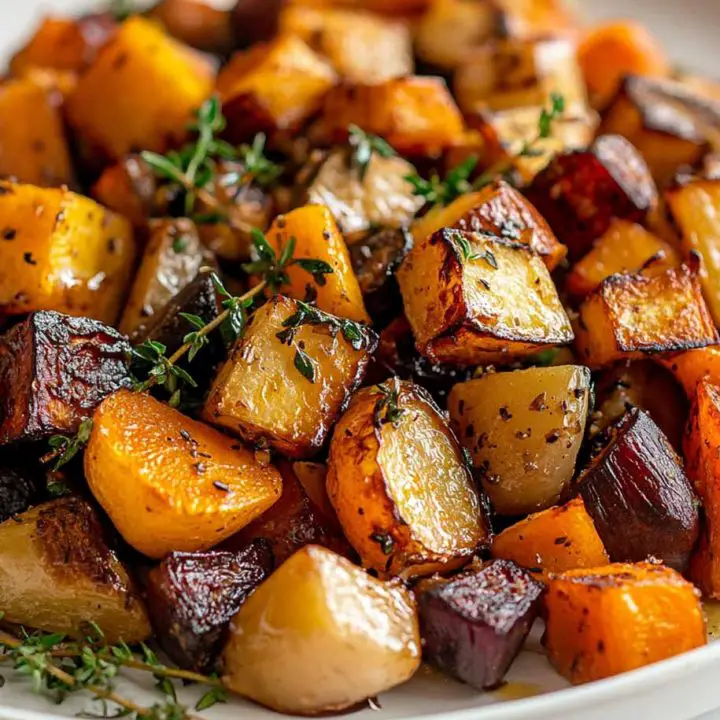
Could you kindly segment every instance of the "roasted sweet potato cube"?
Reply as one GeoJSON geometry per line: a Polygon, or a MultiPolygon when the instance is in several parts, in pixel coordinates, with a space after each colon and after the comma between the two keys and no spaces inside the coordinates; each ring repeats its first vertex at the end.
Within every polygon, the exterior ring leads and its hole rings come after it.
{"type": "Polygon", "coordinates": [[[281,12],[279,19],[280,32],[299,36],[314,50],[327,58],[342,77],[354,82],[373,83],[413,74],[414,66],[410,28],[406,23],[390,20],[369,12],[328,8],[324,9],[290,5],[281,12]]]}
{"type": "Polygon", "coordinates": [[[712,346],[677,354],[661,360],[662,364],[671,372],[682,386],[689,398],[694,399],[696,390],[702,380],[707,379],[711,384],[720,386],[720,347],[712,346]]]}
{"type": "Polygon", "coordinates": [[[348,136],[348,125],[355,124],[367,132],[381,136],[401,154],[414,155],[437,155],[463,137],[464,128],[463,118],[443,78],[422,76],[409,76],[374,84],[346,83],[337,86],[326,97],[323,112],[323,125],[331,140],[344,143],[348,136]]]}
{"type": "Polygon", "coordinates": [[[637,150],[625,139],[616,135],[604,135],[597,138],[588,151],[575,151],[559,155],[537,176],[526,191],[526,196],[548,222],[561,242],[568,246],[571,260],[577,260],[590,250],[594,241],[606,233],[613,217],[641,223],[657,205],[657,189],[646,163],[637,150]]]}
{"type": "Polygon", "coordinates": [[[324,97],[335,84],[337,76],[331,64],[315,52],[298,36],[285,34],[266,45],[257,45],[249,50],[236,54],[217,77],[217,88],[223,102],[223,110],[228,122],[227,136],[234,142],[242,142],[253,137],[258,132],[295,131],[321,107],[324,97]]]}
{"type": "Polygon", "coordinates": [[[67,112],[71,124],[82,140],[112,160],[118,160],[130,152],[144,150],[163,152],[185,137],[187,125],[197,109],[212,92],[214,73],[212,63],[203,56],[167,36],[157,24],[139,16],[134,16],[122,24],[114,36],[79,80],[77,86],[67,101],[67,112]]]}
{"type": "Polygon", "coordinates": [[[203,410],[203,416],[208,422],[231,431],[251,443],[263,440],[287,456],[297,458],[310,457],[322,447],[331,428],[363,378],[376,338],[370,329],[357,342],[349,339],[341,332],[334,333],[330,326],[302,324],[293,332],[286,323],[301,310],[297,303],[283,296],[276,296],[252,316],[245,333],[232,350],[230,357],[217,376],[203,410]]]}
{"type": "Polygon", "coordinates": [[[237,552],[215,550],[191,553],[173,552],[148,574],[146,585],[148,611],[158,640],[173,662],[184,668],[202,672],[212,672],[227,636],[229,623],[247,597],[269,576],[273,568],[273,556],[268,544],[262,540],[256,540],[237,552]]]}
{"type": "Polygon", "coordinates": [[[503,180],[498,180],[480,191],[463,195],[448,206],[437,205],[413,223],[412,230],[416,242],[420,243],[437,231],[446,228],[455,228],[463,231],[493,234],[509,240],[526,245],[539,255],[551,271],[563,260],[567,251],[558,241],[544,219],[520,193],[503,180]]]}
{"type": "Polygon", "coordinates": [[[662,78],[628,75],[624,80],[618,93],[603,115],[600,133],[621,135],[628,139],[644,157],[658,185],[665,185],[672,179],[680,167],[696,164],[706,152],[710,139],[720,131],[720,107],[717,103],[702,97],[679,82],[662,78]]]}
{"type": "Polygon", "coordinates": [[[699,535],[698,501],[683,469],[682,462],[660,429],[647,414],[636,408],[630,410],[612,435],[607,445],[582,475],[578,482],[585,505],[613,562],[634,562],[654,558],[681,572],[686,570],[699,535]]]}
{"type": "Polygon", "coordinates": [[[645,355],[683,350],[717,344],[719,336],[704,300],[696,263],[692,262],[693,268],[687,265],[662,271],[658,274],[617,274],[605,279],[580,307],[577,328],[577,351],[584,362],[592,367],[600,367],[616,361],[640,358],[645,355]]]}
{"type": "Polygon", "coordinates": [[[543,587],[527,572],[512,562],[505,560],[494,560],[479,571],[466,574],[430,589],[420,595],[419,609],[425,658],[436,666],[460,680],[480,690],[493,689],[501,684],[512,663],[520,651],[538,613],[543,587]]]}
{"type": "Polygon", "coordinates": [[[43,186],[56,186],[72,183],[72,168],[58,99],[53,93],[31,78],[18,78],[6,81],[0,85],[0,176],[13,177],[20,181],[43,186]]]}
{"type": "Polygon", "coordinates": [[[0,181],[0,214],[3,218],[0,229],[0,304],[5,315],[22,315],[35,310],[54,310],[80,316],[88,316],[113,324],[119,314],[133,267],[135,248],[131,225],[127,220],[107,210],[93,201],[64,189],[52,189],[0,181]]]}
{"type": "Polygon", "coordinates": [[[545,598],[546,618],[545,644],[551,662],[562,675],[575,684],[598,680],[632,670],[688,651],[707,644],[705,618],[697,590],[672,569],[647,563],[633,565],[620,563],[597,568],[573,570],[551,577],[545,598]]]}
{"type": "Polygon", "coordinates": [[[162,558],[174,551],[190,552],[209,549],[237,532],[269,508],[281,496],[281,476],[274,467],[239,444],[206,425],[193,420],[146,394],[121,390],[105,400],[95,413],[93,428],[85,455],[85,474],[91,490],[125,540],[136,549],[149,557],[162,558]]]}
{"type": "Polygon", "coordinates": [[[613,219],[609,228],[596,242],[592,250],[574,265],[566,280],[566,289],[575,296],[585,296],[597,288],[604,279],[617,273],[638,272],[652,259],[654,266],[679,267],[680,259],[674,247],[638,224],[618,219],[613,219]]]}
{"type": "Polygon", "coordinates": [[[126,357],[130,349],[126,339],[114,329],[95,320],[73,317],[50,311],[35,312],[0,338],[0,386],[2,390],[0,404],[0,443],[6,444],[20,440],[33,440],[56,434],[74,435],[83,419],[91,417],[96,406],[107,396],[130,383],[126,357]]]}
{"type": "Polygon", "coordinates": [[[149,318],[157,312],[196,277],[201,267],[212,261],[201,243],[194,223],[190,219],[180,219],[154,220],[150,222],[148,239],[119,327],[122,332],[130,336],[136,335],[149,318]]]}
{"type": "Polygon", "coordinates": [[[156,178],[150,166],[137,154],[131,154],[119,162],[105,168],[95,184],[93,185],[91,194],[99,203],[130,220],[134,226],[143,226],[152,215],[157,185],[156,178]]]}
{"type": "Polygon", "coordinates": [[[567,344],[572,341],[573,333],[547,268],[540,258],[525,245],[492,235],[444,229],[419,242],[406,258],[397,273],[406,313],[420,351],[434,361],[472,365],[509,362],[534,353],[548,346],[567,344]]]}

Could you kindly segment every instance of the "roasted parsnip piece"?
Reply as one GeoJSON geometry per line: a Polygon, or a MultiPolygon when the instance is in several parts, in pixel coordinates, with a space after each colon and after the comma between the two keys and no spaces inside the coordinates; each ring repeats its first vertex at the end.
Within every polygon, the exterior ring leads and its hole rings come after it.
{"type": "Polygon", "coordinates": [[[310,545],[295,554],[248,599],[231,622],[231,637],[224,651],[225,683],[232,690],[278,712],[301,715],[340,711],[408,680],[419,667],[421,651],[416,612],[408,591],[400,585],[382,582],[369,576],[352,563],[324,548],[310,545]]]}
{"type": "Polygon", "coordinates": [[[95,413],[93,429],[85,455],[85,472],[90,489],[127,542],[148,557],[161,558],[174,551],[196,551],[210,548],[236,532],[260,515],[280,497],[282,484],[279,472],[272,466],[256,458],[253,453],[207,426],[191,419],[146,394],[121,390],[105,400],[95,413]]]}
{"type": "Polygon", "coordinates": [[[130,643],[144,640],[152,633],[146,611],[127,571],[107,544],[99,517],[86,501],[75,496],[44,504],[0,524],[0,600],[6,621],[50,632],[77,634],[90,622],[96,623],[110,644],[122,640],[130,643]]]}
{"type": "Polygon", "coordinates": [[[448,570],[463,565],[480,545],[488,540],[489,529],[459,445],[440,411],[423,389],[410,383],[388,381],[384,385],[360,390],[335,428],[330,448],[327,483],[329,495],[346,536],[360,556],[364,566],[383,573],[408,576],[430,574],[437,570],[448,570]]]}
{"type": "Polygon", "coordinates": [[[114,329],[95,320],[73,317],[50,311],[38,311],[13,327],[0,340],[0,445],[23,440],[35,440],[55,434],[75,434],[82,420],[89,417],[104,398],[131,382],[126,360],[131,348],[126,339],[114,329]]]}
{"type": "Polygon", "coordinates": [[[645,563],[633,565],[620,563],[588,570],[575,570],[551,577],[545,598],[546,614],[545,643],[550,660],[559,672],[574,684],[594,681],[644,666],[705,645],[707,641],[704,615],[697,590],[672,569],[645,563]]]}
{"type": "Polygon", "coordinates": [[[449,395],[448,406],[453,427],[458,437],[473,458],[473,470],[489,497],[496,512],[503,515],[520,515],[541,510],[556,504],[567,491],[574,475],[576,461],[584,435],[590,403],[590,373],[587,368],[575,366],[533,368],[500,373],[489,373],[479,378],[455,385],[449,395]]]}
{"type": "Polygon", "coordinates": [[[263,440],[287,456],[298,458],[313,456],[322,446],[330,430],[354,391],[362,381],[376,339],[372,330],[364,329],[357,342],[325,325],[301,324],[294,331],[290,326],[301,310],[295,302],[283,296],[275,296],[271,301],[256,312],[249,321],[246,332],[233,349],[230,357],[217,376],[203,410],[203,416],[208,422],[231,431],[251,443],[263,440]],[[298,369],[298,357],[306,359],[307,366],[304,372],[298,369]]]}
{"type": "Polygon", "coordinates": [[[573,333],[549,273],[542,260],[525,245],[486,233],[471,233],[445,228],[417,243],[403,263],[397,274],[407,315],[420,351],[434,361],[473,365],[511,362],[548,346],[567,344],[572,341],[573,333]]]}

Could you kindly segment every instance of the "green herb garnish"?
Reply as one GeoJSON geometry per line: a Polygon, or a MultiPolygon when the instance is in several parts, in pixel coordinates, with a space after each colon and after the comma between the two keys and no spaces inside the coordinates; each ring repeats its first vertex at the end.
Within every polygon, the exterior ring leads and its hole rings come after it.
{"type": "Polygon", "coordinates": [[[379,136],[367,133],[355,125],[348,126],[349,138],[349,143],[352,150],[351,160],[353,165],[358,171],[361,180],[364,179],[374,154],[377,153],[380,157],[387,158],[394,157],[396,153],[392,146],[379,136]]]}

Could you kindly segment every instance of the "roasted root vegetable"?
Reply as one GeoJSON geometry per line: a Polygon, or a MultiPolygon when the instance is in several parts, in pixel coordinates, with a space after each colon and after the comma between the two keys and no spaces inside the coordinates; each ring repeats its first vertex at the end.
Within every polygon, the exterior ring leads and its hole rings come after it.
{"type": "Polygon", "coordinates": [[[613,562],[633,562],[653,558],[681,572],[686,570],[698,538],[700,525],[697,498],[683,469],[682,462],[662,432],[647,414],[636,408],[630,411],[612,434],[608,443],[577,482],[586,507],[613,562]]]}
{"type": "Polygon", "coordinates": [[[453,676],[479,690],[493,689],[500,685],[522,646],[538,613],[543,587],[527,572],[512,562],[504,560],[494,560],[478,571],[462,575],[445,583],[439,583],[419,596],[419,609],[424,655],[428,661],[453,676]]]}
{"type": "Polygon", "coordinates": [[[211,93],[213,84],[213,67],[207,59],[169,37],[152,20],[134,16],[121,25],[114,36],[79,80],[77,86],[67,101],[67,112],[72,127],[91,148],[96,148],[110,160],[119,160],[128,153],[140,150],[165,151],[184,138],[187,126],[196,110],[211,93]]]}
{"type": "Polygon", "coordinates": [[[418,244],[442,228],[453,228],[467,232],[490,233],[514,242],[526,245],[541,257],[551,272],[563,260],[567,251],[558,241],[544,219],[522,195],[505,181],[496,180],[481,191],[465,194],[446,207],[438,204],[424,215],[415,220],[411,230],[418,244]]]}
{"type": "Polygon", "coordinates": [[[581,498],[575,498],[564,505],[552,507],[532,515],[504,530],[494,538],[492,545],[492,555],[497,558],[511,560],[546,582],[550,573],[557,573],[580,568],[592,568],[609,563],[608,553],[581,498]]]}
{"type": "Polygon", "coordinates": [[[341,711],[408,680],[419,667],[421,658],[420,640],[415,608],[408,592],[400,585],[382,582],[369,576],[352,563],[324,548],[309,545],[295,554],[248,598],[231,623],[231,637],[224,651],[225,683],[231,690],[279,712],[302,715],[341,711]]]}
{"type": "Polygon", "coordinates": [[[321,281],[300,266],[288,267],[287,273],[290,283],[282,288],[286,295],[300,301],[307,297],[309,286],[318,308],[328,313],[360,322],[368,322],[369,318],[365,309],[360,288],[354,273],[346,244],[330,209],[324,205],[306,205],[291,212],[277,217],[266,235],[266,239],[279,256],[291,240],[295,238],[295,257],[316,259],[327,263],[333,272],[323,275],[321,281]]]}
{"type": "Polygon", "coordinates": [[[277,131],[294,132],[321,107],[324,97],[337,81],[337,76],[331,64],[315,52],[299,36],[284,34],[266,45],[258,45],[247,51],[236,54],[218,75],[217,88],[223,103],[223,111],[228,120],[227,136],[234,142],[243,142],[253,137],[257,132],[273,133],[277,131]]]}
{"type": "Polygon", "coordinates": [[[0,554],[0,600],[6,621],[50,632],[75,635],[93,622],[101,629],[110,644],[122,640],[132,643],[147,639],[151,631],[145,607],[126,569],[107,544],[99,517],[86,501],[74,496],[44,504],[0,524],[0,538],[3,548],[0,554]]]}
{"type": "Polygon", "coordinates": [[[574,684],[595,681],[645,666],[704,645],[707,641],[704,615],[697,590],[672,569],[646,563],[633,565],[620,563],[592,569],[578,569],[551,577],[545,598],[546,616],[545,644],[550,660],[559,672],[574,684]]]}
{"type": "Polygon", "coordinates": [[[694,398],[696,389],[701,382],[706,378],[711,384],[720,386],[720,348],[716,346],[708,347],[677,354],[660,361],[671,372],[682,386],[689,398],[694,398]]]}
{"type": "Polygon", "coordinates": [[[147,605],[154,630],[163,648],[170,658],[181,667],[202,672],[212,672],[226,639],[229,623],[249,595],[272,573],[274,556],[266,542],[258,540],[235,552],[213,550],[205,552],[186,553],[174,552],[148,573],[146,584],[147,605]]]}
{"type": "Polygon", "coordinates": [[[364,567],[392,575],[417,576],[440,570],[449,570],[465,564],[480,545],[489,539],[488,525],[460,448],[443,415],[424,391],[411,383],[387,381],[384,385],[360,390],[335,428],[330,448],[327,483],[328,492],[346,536],[361,558],[364,567]]]}
{"type": "Polygon", "coordinates": [[[590,372],[586,367],[570,366],[541,367],[509,372],[488,373],[477,379],[457,384],[449,394],[448,404],[452,425],[459,439],[472,457],[474,473],[480,481],[497,513],[511,516],[531,513],[555,505],[568,490],[574,474],[576,461],[584,435],[590,404],[590,372]]]}
{"type": "Polygon", "coordinates": [[[550,346],[568,344],[573,340],[573,332],[547,268],[539,257],[523,244],[485,233],[472,233],[445,228],[417,243],[397,272],[406,314],[420,351],[434,361],[473,365],[510,362],[550,346]]]}
{"type": "Polygon", "coordinates": [[[229,358],[217,376],[203,410],[203,416],[208,422],[231,431],[250,443],[265,442],[289,457],[301,458],[312,456],[322,447],[333,424],[362,380],[376,339],[372,330],[361,330],[357,340],[351,339],[328,323],[302,323],[299,318],[304,311],[293,301],[283,296],[277,296],[253,315],[243,336],[234,347],[229,358]]]}
{"type": "Polygon", "coordinates": [[[691,257],[691,266],[684,265],[655,273],[618,274],[605,279],[580,307],[578,320],[576,345],[579,356],[591,367],[600,367],[616,361],[640,358],[648,354],[677,351],[717,344],[718,334],[703,296],[696,263],[691,257]]]}
{"type": "Polygon", "coordinates": [[[161,558],[173,551],[191,552],[210,548],[236,532],[260,515],[280,497],[282,484],[279,472],[227,437],[145,394],[121,390],[104,401],[95,413],[93,428],[85,456],[85,473],[91,490],[125,540],[136,549],[149,557],[161,558]]]}
{"type": "Polygon", "coordinates": [[[31,464],[24,462],[18,462],[17,458],[12,457],[13,451],[11,450],[0,457],[0,523],[10,519],[29,509],[33,505],[38,504],[43,498],[39,470],[31,464]]]}
{"type": "Polygon", "coordinates": [[[571,259],[576,261],[590,250],[594,241],[606,233],[613,217],[641,223],[657,205],[657,189],[646,162],[637,150],[624,138],[614,135],[604,135],[597,138],[588,150],[560,154],[538,175],[526,191],[526,196],[548,222],[560,241],[568,246],[571,259]]]}
{"type": "Polygon", "coordinates": [[[74,435],[83,420],[89,417],[104,398],[131,383],[126,360],[130,350],[127,340],[113,328],[88,318],[77,318],[50,311],[33,312],[25,321],[16,325],[0,338],[0,386],[3,390],[0,406],[0,445],[23,440],[35,440],[55,434],[74,435]]]}
{"type": "Polygon", "coordinates": [[[0,232],[0,302],[4,315],[21,315],[36,310],[54,310],[74,315],[83,315],[110,323],[115,322],[122,306],[135,254],[134,240],[131,227],[127,220],[107,210],[91,200],[63,189],[53,189],[0,181],[0,213],[3,219],[0,232]]]}

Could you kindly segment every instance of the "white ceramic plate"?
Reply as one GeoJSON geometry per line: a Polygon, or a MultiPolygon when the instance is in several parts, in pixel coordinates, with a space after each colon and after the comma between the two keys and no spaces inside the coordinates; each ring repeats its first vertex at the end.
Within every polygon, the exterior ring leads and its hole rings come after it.
{"type": "MultiPolygon", "coordinates": [[[[497,692],[482,694],[433,672],[422,671],[410,683],[381,697],[381,712],[367,711],[350,716],[359,720],[398,720],[402,718],[426,718],[430,720],[558,720],[562,718],[577,720],[636,720],[644,715],[656,720],[688,720],[720,708],[720,640],[707,647],[619,677],[573,689],[551,669],[539,645],[540,628],[536,627],[526,648],[511,669],[506,687],[497,692]]],[[[671,51],[677,63],[683,67],[700,70],[712,76],[720,76],[720,49],[716,40],[720,27],[720,2],[716,0],[574,0],[582,13],[590,20],[632,16],[646,22],[671,51]]],[[[95,710],[87,697],[73,697],[58,708],[44,698],[30,694],[26,682],[7,675],[7,682],[0,692],[0,720],[60,720],[84,710],[95,710]]],[[[88,8],[89,0],[0,0],[0,56],[21,43],[37,18],[48,9],[70,12],[77,8],[88,8]]],[[[273,720],[277,715],[238,700],[202,714],[210,720],[273,720]]],[[[122,694],[149,705],[158,700],[147,677],[133,675],[119,685],[122,694]]],[[[181,696],[191,706],[196,698],[191,691],[182,691],[181,696]]],[[[711,717],[720,718],[714,711],[711,717]]]]}

